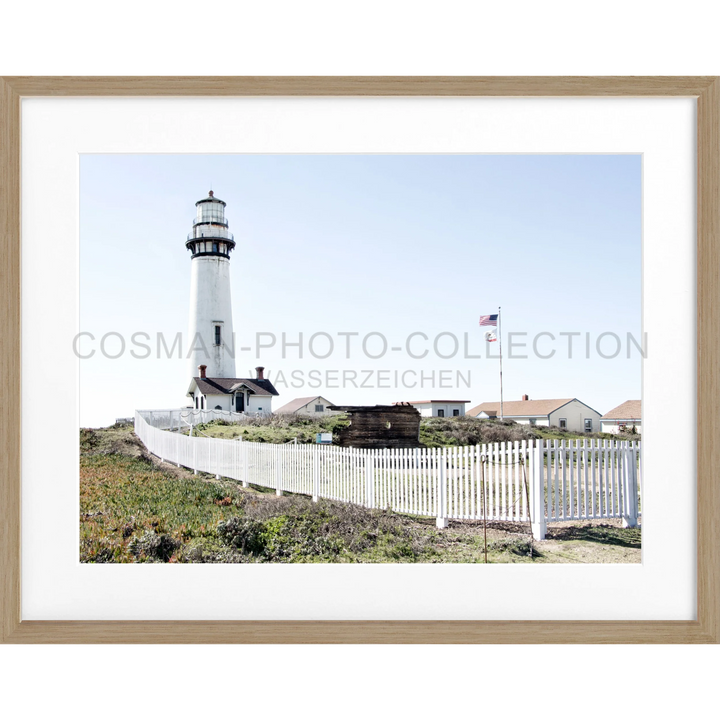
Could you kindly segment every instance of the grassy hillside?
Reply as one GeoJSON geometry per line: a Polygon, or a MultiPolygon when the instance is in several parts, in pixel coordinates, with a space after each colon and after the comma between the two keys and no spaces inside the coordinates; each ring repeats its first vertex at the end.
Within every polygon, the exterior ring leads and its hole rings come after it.
{"type": "MultiPolygon", "coordinates": [[[[510,420],[481,420],[468,416],[441,418],[422,418],[420,426],[420,442],[427,447],[438,447],[527,440],[532,438],[555,439],[590,438],[618,438],[614,435],[599,433],[572,433],[555,427],[549,428],[533,427],[518,424],[510,420]]],[[[221,420],[198,425],[197,429],[200,433],[211,437],[232,438],[242,437],[246,441],[277,443],[286,443],[296,439],[300,443],[315,443],[317,433],[326,432],[336,433],[340,428],[348,424],[347,416],[339,415],[321,418],[315,418],[281,414],[249,419],[241,424],[231,424],[221,420]]]]}
{"type": "MultiPolygon", "coordinates": [[[[235,483],[164,464],[148,454],[129,426],[80,431],[80,560],[84,562],[212,562],[235,563],[272,562],[370,563],[389,562],[484,562],[482,523],[474,521],[452,522],[447,530],[437,531],[434,519],[407,516],[329,501],[312,502],[308,497],[296,495],[276,497],[272,491],[253,487],[245,489],[235,483]]],[[[614,521],[552,525],[547,540],[531,544],[526,524],[492,523],[488,528],[489,562],[497,563],[640,562],[640,530],[624,530],[614,521]]]]}
{"type": "Polygon", "coordinates": [[[228,438],[241,438],[246,441],[276,443],[286,443],[295,440],[302,444],[315,443],[317,433],[338,432],[340,428],[349,425],[346,415],[336,415],[319,418],[305,417],[285,414],[248,418],[245,422],[238,424],[231,424],[223,420],[219,420],[197,425],[197,429],[200,433],[211,437],[228,438]]]}

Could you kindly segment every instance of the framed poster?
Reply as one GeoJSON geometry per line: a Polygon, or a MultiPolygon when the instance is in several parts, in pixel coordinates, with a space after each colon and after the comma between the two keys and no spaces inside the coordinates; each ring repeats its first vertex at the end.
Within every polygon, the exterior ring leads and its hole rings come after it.
{"type": "MultiPolygon", "coordinates": [[[[3,476],[7,535],[3,543],[5,640],[21,642],[708,642],[717,640],[717,564],[710,551],[716,542],[716,474],[712,461],[715,420],[710,403],[715,388],[718,334],[712,321],[717,301],[718,87],[715,78],[107,78],[8,78],[3,81],[3,213],[7,295],[3,350],[6,465],[3,476]],[[83,281],[81,262],[94,248],[83,244],[83,229],[92,195],[83,196],[82,184],[100,162],[108,166],[89,183],[96,191],[95,224],[112,223],[112,208],[100,191],[104,178],[122,178],[132,157],[164,167],[187,160],[188,153],[238,158],[261,174],[265,160],[301,163],[323,157],[347,164],[338,173],[356,173],[353,157],[367,158],[377,177],[394,172],[408,159],[431,176],[457,177],[443,162],[514,157],[516,181],[546,157],[628,158],[642,176],[643,266],[643,328],[649,348],[643,362],[643,563],[605,566],[428,564],[326,564],[322,565],[171,563],[120,566],[85,562],[77,554],[77,426],[80,364],[71,344],[79,329],[75,288],[83,281]],[[53,437],[38,439],[30,430],[33,412],[60,414],[53,437]],[[666,407],[673,407],[672,441],[682,452],[668,453],[666,407]],[[664,528],[670,519],[678,522],[671,549],[662,544],[664,528]],[[698,343],[678,343],[667,327],[678,328],[698,343]],[[400,164],[374,170],[377,157],[400,164]]],[[[228,393],[195,392],[206,386],[196,381],[190,397],[199,412],[238,412],[261,402],[262,365],[255,376],[233,377],[232,408],[222,408],[228,393]]],[[[149,280],[125,298],[118,286],[118,304],[161,305],[167,297],[149,280]]],[[[138,233],[144,235],[163,188],[149,186],[137,197],[138,233]]],[[[195,230],[206,223],[228,227],[202,214],[187,237],[193,257],[223,253],[195,230]]],[[[470,496],[453,496],[450,482],[434,498],[429,516],[440,522],[456,516],[446,506],[470,496]]],[[[571,419],[565,405],[546,409],[549,424],[567,432],[571,419]]],[[[561,446],[574,482],[587,457],[561,446]]],[[[579,297],[577,306],[617,308],[617,299],[579,297]]],[[[153,244],[132,245],[140,266],[161,267],[148,261],[153,244]]],[[[212,316],[213,338],[219,346],[229,319],[212,316]]],[[[432,412],[461,410],[445,399],[426,402],[432,412]]],[[[153,453],[177,461],[153,442],[150,429],[141,439],[153,453]]],[[[471,309],[492,329],[494,307],[471,309]]],[[[219,204],[204,187],[198,213],[219,204]]],[[[139,183],[143,172],[135,168],[119,190],[139,183]]],[[[114,393],[112,375],[92,393],[114,393]]],[[[546,453],[542,474],[563,461],[546,453]]],[[[374,498],[380,487],[366,483],[365,505],[374,498]]],[[[608,494],[627,492],[627,486],[606,484],[608,494]]],[[[524,501],[521,495],[503,495],[511,506],[524,501]]],[[[604,416],[619,427],[633,418],[604,416]]],[[[559,480],[546,486],[557,503],[559,480]]],[[[138,557],[149,557],[138,532],[138,557]]],[[[333,175],[327,160],[317,176],[333,175]]],[[[111,238],[111,225],[93,236],[111,238]]],[[[158,431],[156,416],[141,418],[158,431]]],[[[405,170],[397,189],[411,182],[405,170]]],[[[592,274],[586,264],[570,271],[592,274]]],[[[478,406],[490,418],[494,408],[478,406]]]]}

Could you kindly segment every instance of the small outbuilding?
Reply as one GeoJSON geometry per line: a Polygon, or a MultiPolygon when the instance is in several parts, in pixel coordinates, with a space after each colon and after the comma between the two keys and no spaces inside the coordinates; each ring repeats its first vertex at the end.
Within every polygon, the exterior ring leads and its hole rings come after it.
{"type": "Polygon", "coordinates": [[[420,413],[422,417],[456,417],[465,415],[465,405],[469,403],[469,400],[426,400],[424,401],[409,401],[409,404],[416,408],[420,413]]]}
{"type": "MultiPolygon", "coordinates": [[[[512,420],[520,424],[525,424],[533,426],[553,426],[575,432],[596,432],[600,430],[600,413],[575,398],[530,400],[527,394],[519,401],[504,401],[503,406],[503,415],[504,419],[512,420]]],[[[467,414],[481,419],[500,418],[500,401],[482,403],[469,410],[467,414]]]]}
{"type": "Polygon", "coordinates": [[[642,428],[641,413],[641,400],[628,400],[603,415],[601,419],[601,431],[609,433],[632,432],[641,433],[642,428]]]}
{"type": "Polygon", "coordinates": [[[276,414],[293,414],[307,416],[326,416],[336,414],[328,408],[333,404],[328,400],[321,396],[309,396],[311,397],[297,398],[289,402],[275,411],[276,414]]]}
{"type": "Polygon", "coordinates": [[[420,447],[419,433],[421,416],[418,410],[411,405],[400,403],[392,405],[358,406],[329,406],[330,411],[347,413],[351,425],[336,431],[337,444],[347,447],[366,448],[411,448],[420,447]]]}

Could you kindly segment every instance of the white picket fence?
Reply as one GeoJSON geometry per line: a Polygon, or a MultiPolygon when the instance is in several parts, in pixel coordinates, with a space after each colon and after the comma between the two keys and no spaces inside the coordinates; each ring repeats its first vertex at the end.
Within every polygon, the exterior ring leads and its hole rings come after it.
{"type": "Polygon", "coordinates": [[[352,503],[409,514],[436,517],[438,527],[446,527],[449,519],[480,519],[531,522],[535,538],[544,539],[548,522],[602,518],[621,518],[626,526],[637,525],[642,469],[640,442],[592,439],[553,441],[534,440],[459,447],[402,449],[362,449],[310,444],[269,444],[187,435],[169,430],[187,427],[186,422],[208,422],[202,414],[216,411],[161,410],[135,412],[135,432],[150,451],[164,461],[241,482],[275,489],[277,493],[290,492],[352,503]],[[189,412],[195,413],[192,419],[181,415],[189,412]]]}
{"type": "Polygon", "coordinates": [[[233,423],[242,423],[254,417],[244,413],[239,413],[221,410],[181,408],[177,409],[145,410],[138,411],[149,424],[160,429],[172,430],[183,429],[187,430],[189,426],[219,420],[223,420],[233,423]]]}

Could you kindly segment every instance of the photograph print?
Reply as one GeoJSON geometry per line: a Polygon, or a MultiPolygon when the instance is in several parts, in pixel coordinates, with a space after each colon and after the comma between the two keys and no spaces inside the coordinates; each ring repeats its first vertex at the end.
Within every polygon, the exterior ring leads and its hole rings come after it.
{"type": "Polygon", "coordinates": [[[73,348],[79,364],[79,558],[82,563],[640,563],[643,478],[641,376],[647,345],[641,315],[642,159],[640,154],[475,154],[233,155],[85,154],[80,156],[80,322],[73,348]]]}

